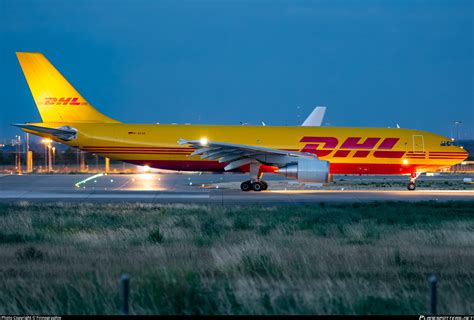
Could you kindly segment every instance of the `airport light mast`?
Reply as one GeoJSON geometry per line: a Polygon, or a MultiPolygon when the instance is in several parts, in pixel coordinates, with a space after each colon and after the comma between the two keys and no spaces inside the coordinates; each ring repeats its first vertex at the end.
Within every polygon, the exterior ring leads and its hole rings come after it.
{"type": "Polygon", "coordinates": [[[459,145],[460,133],[460,129],[459,127],[462,123],[462,121],[458,120],[453,122],[455,127],[456,141],[456,145],[460,146],[459,145]]]}
{"type": "Polygon", "coordinates": [[[31,150],[30,149],[30,139],[28,131],[25,135],[25,141],[26,145],[25,149],[26,153],[26,171],[27,173],[31,173],[33,170],[33,155],[31,150]]]}
{"type": "Polygon", "coordinates": [[[40,141],[45,145],[45,170],[47,170],[47,172],[51,172],[52,170],[52,155],[51,157],[52,140],[48,139],[44,139],[40,141]]]}
{"type": "Polygon", "coordinates": [[[56,147],[52,147],[52,164],[54,167],[55,163],[56,147]]]}
{"type": "Polygon", "coordinates": [[[48,144],[48,172],[51,172],[52,170],[52,156],[51,151],[52,149],[51,144],[48,144]]]}
{"type": "Polygon", "coordinates": [[[22,173],[21,162],[21,137],[20,135],[16,135],[16,164],[15,164],[17,172],[20,174],[22,173]]]}

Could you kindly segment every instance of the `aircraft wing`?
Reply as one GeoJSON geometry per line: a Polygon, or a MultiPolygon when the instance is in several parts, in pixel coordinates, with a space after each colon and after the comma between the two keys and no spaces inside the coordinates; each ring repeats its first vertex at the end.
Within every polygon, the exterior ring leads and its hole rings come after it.
{"type": "Polygon", "coordinates": [[[201,155],[201,159],[217,160],[221,163],[228,163],[224,169],[227,171],[232,170],[251,163],[259,163],[269,165],[276,165],[285,164],[297,161],[297,157],[314,158],[318,158],[315,154],[303,152],[282,150],[249,145],[245,145],[229,143],[197,140],[189,140],[181,139],[177,142],[182,145],[187,144],[192,146],[197,149],[190,155],[201,155]]]}

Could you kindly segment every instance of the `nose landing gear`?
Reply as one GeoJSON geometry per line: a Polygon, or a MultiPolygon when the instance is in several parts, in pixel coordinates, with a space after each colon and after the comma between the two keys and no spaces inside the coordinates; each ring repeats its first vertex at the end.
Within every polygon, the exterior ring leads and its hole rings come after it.
{"type": "Polygon", "coordinates": [[[407,186],[407,189],[411,191],[414,191],[416,188],[416,184],[413,182],[409,182],[407,186]]]}
{"type": "Polygon", "coordinates": [[[422,174],[420,173],[411,173],[410,178],[410,180],[407,186],[407,189],[410,191],[414,191],[416,188],[416,179],[422,174]]]}

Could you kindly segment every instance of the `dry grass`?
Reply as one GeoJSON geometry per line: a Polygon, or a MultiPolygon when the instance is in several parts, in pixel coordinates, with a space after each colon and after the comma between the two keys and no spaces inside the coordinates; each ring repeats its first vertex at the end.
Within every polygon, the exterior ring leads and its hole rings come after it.
{"type": "Polygon", "coordinates": [[[117,314],[120,308],[119,279],[122,272],[129,272],[131,280],[131,313],[137,314],[418,314],[427,312],[428,300],[427,275],[435,272],[439,277],[439,312],[450,314],[472,314],[474,310],[474,202],[428,203],[373,203],[346,205],[319,205],[292,207],[224,207],[192,205],[160,205],[131,203],[109,204],[33,204],[21,202],[16,204],[0,204],[0,314],[117,314]]]}

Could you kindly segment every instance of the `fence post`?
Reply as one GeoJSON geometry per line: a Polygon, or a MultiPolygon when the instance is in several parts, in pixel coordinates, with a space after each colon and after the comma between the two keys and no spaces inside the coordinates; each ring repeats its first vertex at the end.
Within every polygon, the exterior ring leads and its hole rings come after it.
{"type": "Polygon", "coordinates": [[[430,314],[432,315],[436,315],[437,313],[437,282],[438,280],[436,276],[435,275],[431,275],[428,279],[430,287],[430,293],[431,291],[430,297],[431,295],[430,304],[430,314]]]}
{"type": "Polygon", "coordinates": [[[123,273],[121,277],[122,296],[123,300],[122,312],[124,315],[128,315],[129,313],[129,293],[130,289],[129,282],[129,276],[127,273],[123,273]]]}

